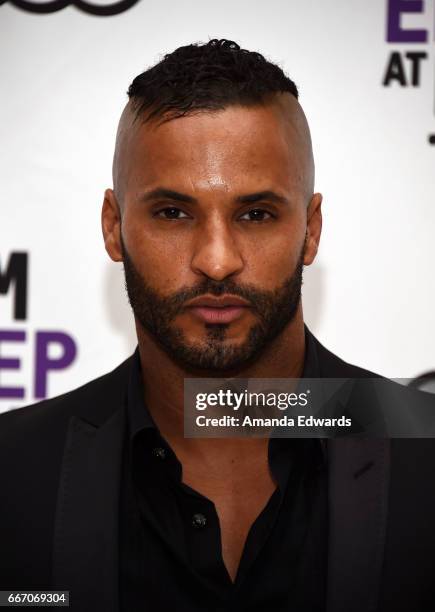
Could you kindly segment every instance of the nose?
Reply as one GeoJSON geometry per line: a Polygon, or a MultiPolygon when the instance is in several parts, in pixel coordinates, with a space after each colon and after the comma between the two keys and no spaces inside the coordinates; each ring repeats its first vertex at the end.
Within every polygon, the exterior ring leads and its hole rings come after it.
{"type": "Polygon", "coordinates": [[[206,226],[199,229],[199,234],[195,246],[194,254],[191,263],[191,267],[196,274],[205,275],[214,280],[220,281],[229,276],[237,274],[244,268],[244,262],[241,253],[237,244],[236,239],[227,222],[215,219],[206,226]]]}

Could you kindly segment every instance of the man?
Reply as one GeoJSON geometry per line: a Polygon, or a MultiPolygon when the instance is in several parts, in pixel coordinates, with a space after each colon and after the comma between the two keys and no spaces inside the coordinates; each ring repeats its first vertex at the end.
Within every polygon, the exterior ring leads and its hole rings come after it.
{"type": "MultiPolygon", "coordinates": [[[[320,240],[322,195],[314,192],[314,167],[310,135],[295,85],[277,66],[229,41],[215,39],[206,44],[181,47],[133,80],[118,129],[113,168],[114,188],[106,190],[101,219],[106,250],[114,261],[122,261],[138,337],[138,351],[114,371],[66,395],[1,416],[1,589],[67,589],[73,610],[135,611],[140,610],[282,610],[344,612],[433,609],[435,602],[435,496],[433,482],[435,450],[432,440],[351,439],[185,438],[183,434],[183,383],[185,377],[266,378],[365,378],[377,375],[346,363],[325,349],[304,325],[301,301],[302,268],[314,261],[320,240]]],[[[372,407],[373,397],[367,397],[367,411],[372,407]]]]}

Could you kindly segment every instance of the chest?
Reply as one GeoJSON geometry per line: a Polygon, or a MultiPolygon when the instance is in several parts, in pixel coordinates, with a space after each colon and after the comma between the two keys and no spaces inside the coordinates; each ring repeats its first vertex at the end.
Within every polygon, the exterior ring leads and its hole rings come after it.
{"type": "Polygon", "coordinates": [[[185,471],[183,480],[189,486],[209,499],[214,504],[219,521],[222,555],[224,563],[231,578],[234,581],[246,541],[250,530],[254,522],[264,509],[276,489],[276,485],[271,476],[267,468],[255,473],[255,480],[252,476],[252,470],[243,478],[239,473],[235,479],[228,478],[221,481],[214,479],[208,481],[194,476],[194,472],[185,471]]]}

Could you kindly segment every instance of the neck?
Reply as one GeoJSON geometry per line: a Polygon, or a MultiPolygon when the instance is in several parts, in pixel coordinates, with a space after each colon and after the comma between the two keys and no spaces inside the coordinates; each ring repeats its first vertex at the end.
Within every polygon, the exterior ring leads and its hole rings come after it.
{"type": "MultiPolygon", "coordinates": [[[[140,325],[136,323],[144,388],[144,400],[151,415],[164,438],[173,446],[186,449],[203,454],[205,448],[208,454],[214,449],[220,454],[224,446],[231,456],[231,449],[237,449],[238,454],[243,446],[237,438],[217,439],[187,439],[183,437],[184,425],[183,403],[184,393],[184,378],[207,377],[215,377],[217,372],[211,371],[185,369],[171,359],[155,341],[140,325]]],[[[305,337],[301,304],[295,317],[279,336],[267,347],[255,362],[231,372],[222,373],[222,377],[265,378],[299,378],[302,374],[305,355],[305,337]]],[[[250,439],[247,446],[255,444],[263,446],[267,440],[261,439],[250,439]]]]}

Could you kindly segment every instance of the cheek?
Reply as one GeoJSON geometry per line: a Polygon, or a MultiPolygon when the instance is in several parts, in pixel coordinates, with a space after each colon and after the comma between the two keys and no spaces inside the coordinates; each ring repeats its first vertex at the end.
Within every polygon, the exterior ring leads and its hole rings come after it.
{"type": "Polygon", "coordinates": [[[261,285],[265,289],[271,290],[280,285],[294,273],[304,241],[304,234],[299,231],[297,232],[293,229],[292,231],[276,233],[271,233],[268,237],[249,244],[245,244],[245,271],[247,276],[246,281],[261,285]]]}
{"type": "Polygon", "coordinates": [[[150,286],[163,294],[170,293],[189,283],[186,279],[189,268],[188,250],[185,243],[175,236],[167,235],[163,240],[161,235],[157,235],[143,224],[125,223],[123,230],[123,236],[126,247],[138,271],[150,286]]]}

